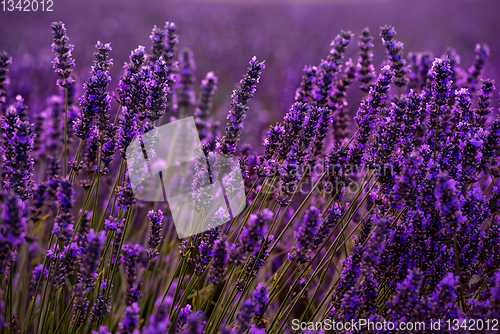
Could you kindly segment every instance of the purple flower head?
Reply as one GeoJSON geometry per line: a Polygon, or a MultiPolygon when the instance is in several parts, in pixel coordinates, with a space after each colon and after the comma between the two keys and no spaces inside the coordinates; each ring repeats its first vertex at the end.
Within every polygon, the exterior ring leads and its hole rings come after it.
{"type": "Polygon", "coordinates": [[[186,108],[190,106],[195,104],[195,93],[193,87],[196,80],[195,76],[196,66],[193,55],[193,53],[190,49],[186,48],[180,53],[179,59],[179,67],[178,80],[176,89],[176,93],[179,107],[186,108]]]}
{"type": "MultiPolygon", "coordinates": [[[[76,243],[71,243],[59,252],[55,252],[59,257],[52,259],[51,263],[53,267],[52,271],[54,272],[54,287],[56,290],[66,286],[68,279],[74,272],[77,266],[79,257],[81,253],[76,243]],[[57,267],[55,267],[56,261],[57,263],[57,267]]],[[[54,249],[57,250],[57,248],[54,249]]]]}
{"type": "Polygon", "coordinates": [[[128,292],[127,305],[132,305],[138,300],[139,296],[137,295],[139,291],[137,290],[136,281],[137,281],[138,261],[143,251],[142,245],[134,244],[136,245],[127,244],[122,247],[122,257],[121,262],[123,262],[125,269],[128,292]]]}
{"type": "Polygon", "coordinates": [[[381,262],[381,256],[383,251],[386,246],[386,238],[390,221],[384,217],[378,217],[376,213],[372,217],[375,228],[370,238],[367,243],[362,255],[362,274],[365,276],[369,276],[371,272],[373,272],[381,262]]]}
{"type": "Polygon", "coordinates": [[[36,287],[39,283],[40,279],[46,279],[48,275],[48,269],[43,270],[44,265],[42,264],[38,264],[33,270],[33,277],[30,283],[28,295],[32,298],[35,292],[36,288],[36,287]]]}
{"type": "Polygon", "coordinates": [[[315,237],[318,232],[318,227],[322,222],[321,215],[321,211],[312,205],[306,212],[301,226],[299,227],[297,231],[294,231],[294,238],[298,241],[295,247],[288,255],[289,261],[298,261],[299,265],[308,262],[310,259],[309,253],[315,246],[315,237]]]}
{"type": "Polygon", "coordinates": [[[286,159],[283,164],[283,167],[279,169],[280,177],[280,190],[277,194],[277,200],[280,205],[284,207],[288,205],[291,200],[291,196],[296,190],[300,178],[298,166],[298,158],[296,148],[294,143],[287,155],[286,159]]]}
{"type": "Polygon", "coordinates": [[[168,78],[171,73],[169,68],[163,58],[161,57],[151,63],[150,70],[151,74],[146,83],[146,87],[148,91],[148,95],[146,99],[146,112],[144,116],[148,118],[153,122],[158,120],[165,112],[166,108],[167,96],[169,91],[168,78]]]}
{"type": "Polygon", "coordinates": [[[402,55],[403,47],[403,43],[395,39],[394,37],[396,34],[394,27],[390,26],[383,26],[381,30],[380,36],[382,37],[382,41],[386,49],[386,53],[391,64],[392,69],[394,70],[395,76],[394,82],[396,86],[401,87],[405,85],[408,80],[405,75],[408,71],[408,67],[406,66],[406,62],[402,55]]]}
{"type": "Polygon", "coordinates": [[[217,87],[217,82],[218,78],[214,74],[213,72],[208,72],[205,78],[201,82],[200,91],[200,95],[198,100],[196,109],[194,113],[195,121],[198,131],[201,141],[211,136],[210,132],[211,124],[212,120],[209,113],[212,105],[213,96],[217,87]]]}
{"type": "MultiPolygon", "coordinates": [[[[190,315],[192,312],[192,306],[188,304],[186,306],[180,309],[175,325],[175,333],[183,333],[184,327],[188,320],[190,315]]],[[[179,306],[175,307],[178,308],[179,306]]]]}
{"type": "Polygon", "coordinates": [[[93,330],[92,333],[93,334],[110,334],[112,333],[107,330],[107,326],[100,326],[98,330],[97,331],[93,330]]]}
{"type": "Polygon", "coordinates": [[[211,256],[213,257],[213,262],[210,268],[210,275],[209,273],[210,281],[214,284],[218,284],[224,276],[226,269],[226,265],[228,257],[228,244],[226,240],[225,236],[221,239],[217,239],[214,243],[211,256]]]}
{"type": "Polygon", "coordinates": [[[483,127],[487,121],[489,116],[492,112],[492,108],[490,107],[491,99],[491,94],[495,87],[495,81],[491,79],[487,79],[485,80],[481,80],[481,87],[478,94],[478,108],[474,110],[475,122],[475,127],[483,127]]]}
{"type": "Polygon", "coordinates": [[[197,312],[192,312],[189,316],[186,324],[186,328],[183,331],[183,333],[188,334],[203,334],[205,329],[206,324],[203,320],[204,314],[201,310],[197,312]]]}
{"type": "MultiPolygon", "coordinates": [[[[219,237],[221,228],[218,226],[211,229],[205,232],[204,232],[202,240],[198,248],[199,250],[199,254],[196,259],[195,272],[200,277],[206,270],[208,264],[212,258],[214,243],[219,237]]],[[[217,216],[217,212],[215,215],[217,216]]]]}
{"type": "Polygon", "coordinates": [[[148,243],[149,247],[146,251],[150,259],[154,258],[159,254],[157,249],[159,245],[163,238],[161,234],[162,233],[163,223],[164,218],[163,213],[160,209],[156,212],[152,210],[148,212],[148,217],[150,221],[151,232],[148,236],[148,243]]]}
{"type": "Polygon", "coordinates": [[[375,69],[373,65],[373,54],[371,50],[374,46],[372,42],[373,38],[370,33],[369,28],[364,28],[361,33],[359,37],[358,47],[360,47],[359,56],[356,67],[356,78],[361,84],[359,88],[364,92],[367,93],[369,92],[372,82],[376,75],[375,69]]]}
{"type": "Polygon", "coordinates": [[[93,124],[97,125],[101,132],[108,126],[109,120],[109,113],[111,97],[107,91],[111,79],[109,75],[109,70],[112,65],[112,61],[109,57],[109,51],[111,51],[111,47],[109,43],[104,44],[98,41],[96,47],[94,66],[92,65],[91,76],[84,84],[84,93],[80,100],[80,105],[81,115],[75,122],[73,126],[76,136],[82,139],[87,139],[90,135],[90,129],[93,124]]]}
{"type": "Polygon", "coordinates": [[[59,75],[60,79],[58,79],[57,84],[63,88],[67,88],[72,85],[74,81],[71,75],[73,68],[75,64],[71,53],[73,49],[73,45],[68,43],[68,38],[66,35],[66,30],[65,26],[63,22],[53,22],[51,26],[52,27],[53,35],[52,51],[55,53],[55,57],[52,63],[56,73],[59,75]]]}
{"type": "Polygon", "coordinates": [[[448,173],[440,173],[437,179],[437,183],[434,192],[437,209],[439,210],[441,219],[443,225],[449,233],[452,233],[466,220],[462,213],[462,198],[456,187],[456,181],[449,177],[448,173]]]}
{"type": "Polygon", "coordinates": [[[242,334],[249,330],[251,326],[256,310],[257,306],[256,301],[252,298],[245,301],[242,305],[241,310],[236,316],[236,321],[237,325],[234,331],[230,332],[233,334],[242,334]]]}
{"type": "Polygon", "coordinates": [[[262,236],[259,246],[250,256],[244,269],[245,274],[250,277],[255,277],[261,267],[262,267],[269,256],[269,253],[271,245],[274,241],[274,235],[270,235],[266,240],[266,237],[262,236]]]}
{"type": "Polygon", "coordinates": [[[3,110],[4,105],[6,101],[6,92],[10,82],[8,75],[9,67],[8,69],[9,64],[12,64],[12,59],[8,53],[6,52],[1,52],[0,55],[0,110],[3,110]]]}
{"type": "Polygon", "coordinates": [[[251,214],[248,223],[243,229],[235,245],[235,248],[231,250],[229,261],[238,266],[243,264],[248,254],[254,252],[262,238],[267,232],[268,228],[266,225],[273,217],[273,212],[268,209],[265,209],[255,214],[251,214]]]}
{"type": "Polygon", "coordinates": [[[166,21],[164,26],[165,34],[165,41],[163,53],[163,57],[167,64],[167,65],[172,66],[174,57],[176,47],[178,43],[178,37],[176,33],[176,24],[173,22],[166,21]]]}
{"type": "Polygon", "coordinates": [[[241,81],[237,89],[233,91],[231,106],[229,113],[227,117],[228,121],[226,128],[225,134],[218,144],[222,153],[227,154],[233,154],[236,150],[236,146],[240,136],[243,127],[243,123],[246,117],[246,112],[248,109],[247,103],[253,96],[255,92],[257,83],[259,82],[261,71],[264,67],[264,62],[258,63],[256,57],[253,57],[247,70],[247,72],[241,81]]]}
{"type": "Polygon", "coordinates": [[[9,192],[4,200],[2,206],[0,237],[0,272],[4,273],[7,265],[6,261],[9,260],[12,253],[16,248],[24,243],[26,226],[26,219],[23,214],[23,208],[22,203],[19,197],[13,193],[9,192]]]}
{"type": "Polygon", "coordinates": [[[121,321],[119,324],[120,331],[117,333],[122,334],[140,334],[140,330],[138,329],[140,317],[140,310],[138,304],[135,302],[128,306],[125,310],[122,317],[121,321]]]}
{"type": "Polygon", "coordinates": [[[4,172],[4,189],[13,191],[20,196],[23,201],[31,197],[32,193],[31,188],[34,162],[31,155],[34,145],[34,126],[27,121],[23,121],[19,116],[14,116],[15,123],[10,125],[9,117],[13,112],[12,108],[8,108],[6,120],[2,126],[4,130],[3,164],[4,172]]]}
{"type": "Polygon", "coordinates": [[[384,105],[387,90],[389,89],[389,85],[392,81],[394,76],[394,71],[388,66],[384,66],[381,73],[378,78],[377,82],[371,87],[367,98],[361,102],[360,106],[354,119],[358,125],[358,130],[355,135],[353,140],[349,147],[348,159],[350,164],[351,165],[356,167],[360,165],[363,155],[363,153],[367,146],[368,140],[371,134],[372,128],[376,125],[375,119],[380,110],[384,105]]]}
{"type": "Polygon", "coordinates": [[[269,288],[263,284],[259,283],[253,292],[252,297],[251,297],[254,301],[256,305],[256,309],[254,317],[256,321],[256,327],[263,329],[265,329],[265,321],[264,316],[269,308],[269,288]]]}
{"type": "Polygon", "coordinates": [[[107,281],[103,281],[99,289],[99,293],[93,306],[91,312],[92,317],[91,320],[93,323],[103,318],[106,314],[110,312],[111,308],[111,299],[109,295],[106,300],[105,295],[108,284],[107,281]]]}
{"type": "Polygon", "coordinates": [[[314,250],[321,246],[327,237],[331,234],[342,216],[342,211],[340,207],[336,202],[329,209],[327,218],[321,221],[321,223],[319,224],[317,232],[314,237],[314,243],[311,250],[314,250]]]}
{"type": "Polygon", "coordinates": [[[481,44],[477,43],[475,47],[475,53],[476,53],[474,62],[472,66],[468,69],[467,86],[472,94],[477,90],[477,85],[480,79],[478,79],[482,72],[486,61],[490,54],[490,50],[487,44],[481,44]]]}
{"type": "Polygon", "coordinates": [[[150,36],[149,37],[152,42],[152,55],[150,55],[149,59],[153,62],[157,61],[163,54],[163,53],[165,49],[165,30],[154,25],[150,36]]]}
{"type": "Polygon", "coordinates": [[[278,153],[280,145],[282,141],[286,136],[284,127],[277,122],[275,126],[271,126],[267,136],[264,140],[263,144],[265,152],[263,158],[267,160],[272,159],[276,153],[278,153]]]}
{"type": "Polygon", "coordinates": [[[100,231],[97,235],[92,228],[86,236],[84,246],[81,251],[79,283],[84,295],[89,291],[94,290],[94,280],[97,274],[97,270],[101,260],[101,255],[104,249],[106,238],[106,231],[100,231]]]}
{"type": "Polygon", "coordinates": [[[393,319],[396,319],[402,321],[409,321],[408,316],[416,305],[419,299],[419,292],[422,281],[422,273],[417,269],[412,270],[408,270],[408,274],[403,282],[397,284],[396,291],[391,301],[387,302],[389,313],[393,319]]]}
{"type": "Polygon", "coordinates": [[[165,333],[169,330],[170,326],[169,310],[170,310],[172,302],[172,298],[168,295],[163,302],[161,297],[155,303],[155,312],[149,318],[148,322],[148,326],[144,328],[144,334],[161,334],[165,333]]]}
{"type": "Polygon", "coordinates": [[[432,293],[429,297],[433,304],[433,309],[431,314],[435,317],[443,317],[447,319],[452,319],[456,318],[460,315],[460,311],[456,305],[457,297],[458,277],[456,277],[451,273],[449,273],[438,283],[436,291],[432,293]]]}
{"type": "Polygon", "coordinates": [[[145,66],[147,57],[143,46],[140,46],[132,52],[129,58],[130,62],[125,64],[125,74],[120,78],[119,87],[117,91],[117,97],[122,107],[122,118],[120,121],[120,140],[119,144],[122,157],[125,158],[125,150],[137,133],[137,123],[139,118],[144,116],[146,104],[146,99],[148,95],[147,83],[149,75],[149,68],[145,66]]]}
{"type": "Polygon", "coordinates": [[[303,75],[301,85],[295,92],[295,101],[305,103],[311,102],[311,95],[313,91],[314,85],[317,83],[318,69],[316,66],[305,66],[303,70],[303,75]]]}
{"type": "MultiPolygon", "coordinates": [[[[329,108],[332,108],[332,114],[331,116],[333,124],[333,134],[336,142],[339,143],[343,141],[348,135],[348,129],[350,122],[350,118],[348,114],[347,101],[347,90],[354,79],[356,70],[351,58],[346,63],[346,68],[342,76],[335,85],[331,95],[330,94],[329,108]]],[[[321,133],[320,129],[317,133],[321,133]]]]}
{"type": "Polygon", "coordinates": [[[74,193],[73,186],[71,182],[65,179],[60,181],[59,187],[57,193],[57,206],[59,209],[59,213],[56,217],[52,232],[54,235],[58,237],[61,242],[65,242],[70,240],[73,234],[74,228],[74,220],[72,212],[71,212],[74,205],[74,193]]]}
{"type": "Polygon", "coordinates": [[[284,120],[283,125],[285,137],[281,142],[279,150],[280,157],[285,160],[292,146],[297,143],[300,134],[301,134],[304,121],[309,108],[306,104],[297,102],[293,104],[288,113],[284,116],[284,120]]]}

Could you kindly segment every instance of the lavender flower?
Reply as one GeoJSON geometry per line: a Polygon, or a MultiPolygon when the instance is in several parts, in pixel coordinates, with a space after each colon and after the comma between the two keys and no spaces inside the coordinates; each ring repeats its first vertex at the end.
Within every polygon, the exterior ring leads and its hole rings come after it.
{"type": "Polygon", "coordinates": [[[24,243],[26,226],[26,219],[23,215],[22,210],[22,203],[18,196],[10,192],[9,192],[4,200],[2,207],[0,235],[0,272],[6,276],[7,262],[11,258],[12,252],[16,250],[20,245],[24,243]]]}
{"type": "Polygon", "coordinates": [[[63,88],[67,88],[73,84],[74,80],[71,76],[72,71],[75,64],[71,53],[73,49],[73,45],[68,43],[68,38],[66,35],[66,30],[65,26],[63,22],[53,22],[51,26],[52,27],[53,35],[52,51],[55,53],[56,57],[52,63],[56,73],[59,75],[60,79],[58,79],[57,84],[63,88]]]}
{"type": "Polygon", "coordinates": [[[489,56],[490,52],[489,46],[485,44],[481,44],[477,43],[475,47],[475,60],[472,66],[468,69],[467,86],[472,95],[476,91],[477,87],[478,79],[482,72],[487,58],[489,56]]]}
{"type": "Polygon", "coordinates": [[[298,261],[299,264],[304,264],[310,260],[309,252],[314,248],[314,238],[318,231],[318,227],[321,223],[321,211],[312,205],[305,213],[302,225],[298,229],[297,231],[294,231],[294,237],[297,241],[297,243],[293,250],[288,254],[288,259],[291,261],[298,261]]]}
{"type": "Polygon", "coordinates": [[[247,72],[241,81],[238,89],[233,91],[231,109],[227,118],[229,120],[227,124],[225,134],[218,144],[222,153],[227,154],[231,154],[235,152],[237,143],[239,139],[248,108],[246,105],[255,92],[255,87],[259,80],[261,72],[260,71],[265,67],[264,62],[258,63],[256,57],[253,57],[248,68],[247,72]]]}
{"type": "Polygon", "coordinates": [[[225,236],[221,239],[217,239],[214,243],[211,256],[213,257],[213,262],[210,268],[210,275],[209,273],[210,281],[214,284],[218,284],[224,276],[226,269],[226,265],[228,258],[228,244],[226,240],[225,236]]]}
{"type": "Polygon", "coordinates": [[[92,67],[91,76],[84,84],[84,93],[80,101],[80,105],[81,115],[74,124],[75,135],[81,139],[85,139],[89,138],[92,124],[97,124],[101,132],[108,126],[111,97],[107,91],[111,79],[109,75],[109,70],[112,65],[112,61],[109,57],[109,51],[111,51],[111,47],[109,43],[103,45],[99,40],[96,45],[97,52],[94,54],[96,59],[92,67]]]}
{"type": "Polygon", "coordinates": [[[212,106],[212,102],[213,96],[217,87],[217,78],[213,72],[207,72],[205,79],[202,80],[200,88],[201,90],[199,98],[197,103],[197,107],[194,113],[195,121],[198,130],[199,136],[201,141],[209,137],[210,133],[209,133],[211,125],[211,118],[209,112],[212,106]]]}
{"type": "Polygon", "coordinates": [[[151,75],[146,83],[146,87],[148,91],[148,95],[146,99],[146,108],[147,108],[145,116],[153,122],[157,121],[165,112],[167,97],[169,91],[168,78],[171,75],[170,70],[163,58],[161,56],[151,64],[150,71],[151,75]]]}
{"type": "Polygon", "coordinates": [[[34,268],[33,273],[33,277],[30,283],[28,295],[31,297],[35,296],[34,295],[36,290],[36,286],[41,282],[40,280],[46,279],[48,276],[48,269],[43,269],[44,265],[43,264],[39,264],[34,268]]]}
{"type": "Polygon", "coordinates": [[[172,302],[172,298],[168,295],[163,302],[161,298],[155,302],[155,306],[156,310],[154,314],[150,316],[148,326],[144,328],[144,334],[159,334],[166,333],[169,329],[170,325],[169,312],[172,302]]]}
{"type": "Polygon", "coordinates": [[[419,299],[419,294],[422,278],[422,273],[417,269],[413,270],[409,270],[406,279],[401,283],[397,284],[396,292],[391,301],[387,302],[389,313],[393,319],[396,319],[400,321],[410,321],[409,316],[419,299]]]}
{"type": "Polygon", "coordinates": [[[162,55],[165,49],[165,30],[154,25],[150,36],[149,37],[152,42],[152,55],[149,56],[150,61],[153,62],[157,61],[162,55]]]}
{"type": "Polygon", "coordinates": [[[119,334],[141,334],[138,328],[139,324],[140,316],[139,314],[140,310],[138,304],[135,302],[128,306],[125,310],[122,317],[121,321],[119,324],[119,334]]]}
{"type": "Polygon", "coordinates": [[[311,96],[314,88],[317,81],[318,72],[318,68],[315,66],[305,66],[303,70],[303,76],[301,86],[296,90],[295,95],[295,101],[305,103],[311,102],[311,96]]]}
{"type": "Polygon", "coordinates": [[[151,232],[148,236],[148,243],[149,247],[146,251],[148,255],[149,259],[155,258],[159,253],[157,249],[159,245],[163,238],[161,235],[163,226],[163,220],[164,218],[162,210],[154,211],[152,210],[148,212],[148,217],[150,221],[151,232]]]}
{"type": "Polygon", "coordinates": [[[141,245],[136,244],[134,245],[124,245],[122,248],[122,255],[123,259],[121,260],[124,264],[126,274],[127,288],[127,305],[131,306],[138,301],[140,292],[136,284],[137,278],[137,268],[139,257],[143,250],[141,245]]]}
{"type": "MultiPolygon", "coordinates": [[[[355,68],[350,58],[346,63],[345,75],[337,82],[332,92],[330,105],[333,109],[332,122],[333,120],[333,132],[335,140],[338,143],[342,142],[347,136],[349,124],[346,96],[346,91],[350,84],[352,83],[355,76],[355,68]]],[[[321,140],[325,138],[317,138],[316,141],[321,140]]]]}
{"type": "Polygon", "coordinates": [[[462,201],[460,193],[456,190],[456,182],[445,173],[439,173],[437,182],[434,194],[437,202],[437,207],[440,213],[442,223],[449,233],[453,233],[465,219],[461,211],[462,205],[462,201]]]}
{"type": "Polygon", "coordinates": [[[84,246],[81,251],[80,260],[79,282],[78,283],[81,295],[85,295],[94,289],[94,281],[97,277],[97,270],[101,260],[101,255],[104,249],[106,238],[106,232],[102,231],[95,233],[93,229],[91,229],[86,236],[84,246]]]}
{"type": "Polygon", "coordinates": [[[257,305],[256,306],[256,301],[252,298],[245,301],[242,305],[241,310],[236,316],[236,321],[237,325],[235,329],[230,334],[242,334],[249,330],[255,314],[257,305]]]}
{"type": "Polygon", "coordinates": [[[192,312],[189,316],[186,326],[186,327],[183,332],[183,333],[190,334],[202,334],[204,333],[205,325],[206,325],[204,321],[203,320],[204,315],[202,311],[197,311],[199,312],[192,312]]]}
{"type": "Polygon", "coordinates": [[[66,242],[70,240],[73,234],[74,229],[73,225],[74,223],[74,219],[71,211],[74,205],[74,191],[72,187],[72,183],[70,181],[63,179],[60,183],[57,193],[57,198],[58,200],[57,205],[59,209],[59,213],[55,220],[52,232],[61,242],[66,242]]]}
{"type": "Polygon", "coordinates": [[[380,36],[382,37],[382,41],[385,47],[388,58],[391,63],[391,66],[394,71],[394,82],[397,86],[401,88],[407,83],[408,79],[405,78],[405,75],[408,71],[405,60],[402,55],[403,47],[403,43],[395,39],[394,37],[396,34],[394,27],[390,26],[383,26],[381,30],[380,36]]]}
{"type": "Polygon", "coordinates": [[[92,315],[91,321],[94,322],[98,321],[103,318],[106,314],[110,312],[111,308],[111,299],[108,295],[107,299],[105,296],[108,284],[107,280],[101,283],[99,289],[99,293],[93,306],[92,305],[91,317],[92,315]]]}
{"type": "Polygon", "coordinates": [[[9,85],[10,81],[8,75],[9,67],[8,69],[9,64],[12,64],[12,59],[8,53],[7,52],[3,52],[1,53],[0,54],[0,110],[4,111],[4,105],[6,101],[6,91],[9,85]]]}
{"type": "Polygon", "coordinates": [[[287,206],[291,200],[291,196],[296,190],[300,177],[298,167],[298,159],[297,152],[294,144],[290,150],[283,164],[283,166],[280,170],[280,190],[277,196],[277,202],[283,207],[287,206]]]}
{"type": "Polygon", "coordinates": [[[253,293],[251,298],[255,301],[256,309],[254,317],[256,321],[256,327],[263,329],[265,329],[265,321],[264,316],[269,308],[269,288],[261,283],[259,283],[255,289],[253,293]]]}
{"type": "Polygon", "coordinates": [[[195,93],[193,89],[193,86],[196,81],[194,72],[196,71],[196,65],[194,60],[193,53],[190,49],[186,48],[182,52],[179,57],[179,62],[178,85],[176,91],[178,105],[184,109],[190,106],[195,104],[195,93]]]}
{"type": "Polygon", "coordinates": [[[120,79],[117,98],[122,106],[122,114],[123,118],[120,122],[120,138],[119,145],[122,156],[125,160],[125,151],[127,147],[134,138],[137,133],[137,126],[138,119],[144,115],[144,108],[146,105],[147,91],[148,70],[144,67],[147,57],[143,46],[140,46],[132,52],[129,58],[131,62],[124,64],[125,73],[120,79]]]}
{"type": "Polygon", "coordinates": [[[175,327],[175,333],[182,333],[185,325],[187,322],[191,313],[192,313],[192,306],[188,304],[186,306],[180,309],[176,322],[175,327]]]}
{"type": "Polygon", "coordinates": [[[57,247],[54,252],[57,256],[51,262],[54,267],[53,269],[54,273],[54,288],[57,290],[66,287],[67,282],[69,277],[73,274],[76,268],[78,263],[78,259],[81,253],[78,247],[74,242],[64,247],[63,251],[57,252],[57,247]]]}
{"type": "Polygon", "coordinates": [[[266,223],[271,220],[274,214],[269,209],[265,209],[255,214],[251,214],[248,223],[243,229],[236,243],[232,249],[230,254],[229,261],[238,266],[242,264],[246,258],[247,254],[254,252],[261,240],[261,237],[267,233],[267,228],[266,223]]]}
{"type": "Polygon", "coordinates": [[[372,42],[373,38],[370,34],[369,28],[364,28],[361,33],[359,37],[358,47],[360,47],[359,56],[356,67],[356,79],[361,83],[360,88],[363,92],[368,93],[370,89],[372,80],[376,77],[375,69],[373,65],[373,53],[370,51],[374,46],[372,42]]]}
{"type": "Polygon", "coordinates": [[[321,223],[319,224],[317,232],[314,237],[314,243],[311,250],[315,250],[322,245],[325,240],[333,231],[342,215],[342,211],[338,204],[333,204],[329,209],[327,219],[321,221],[321,223]]]}
{"type": "Polygon", "coordinates": [[[12,107],[7,110],[6,116],[2,124],[2,128],[4,132],[3,137],[3,173],[5,178],[4,183],[4,187],[7,191],[10,189],[20,196],[23,201],[31,197],[32,193],[31,188],[34,162],[31,154],[34,144],[34,128],[32,124],[22,119],[17,110],[12,107]]]}
{"type": "Polygon", "coordinates": [[[491,93],[495,88],[495,84],[494,80],[488,79],[486,80],[482,80],[481,87],[479,91],[478,98],[478,108],[474,110],[475,122],[474,122],[476,127],[483,127],[487,121],[488,117],[491,113],[492,109],[489,105],[491,101],[491,93]]]}

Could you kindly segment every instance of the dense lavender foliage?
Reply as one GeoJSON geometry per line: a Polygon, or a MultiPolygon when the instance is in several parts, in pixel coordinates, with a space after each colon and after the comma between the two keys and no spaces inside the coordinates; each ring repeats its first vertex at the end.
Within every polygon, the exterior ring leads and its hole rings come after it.
{"type": "MultiPolygon", "coordinates": [[[[329,52],[318,57],[318,64],[305,66],[292,103],[283,119],[271,125],[259,149],[245,142],[241,135],[253,106],[248,102],[260,93],[260,80],[266,76],[265,63],[250,55],[247,69],[241,63],[241,80],[232,92],[225,129],[213,118],[213,100],[220,92],[217,72],[197,73],[197,54],[188,49],[179,49],[175,22],[152,28],[150,47],[140,46],[131,51],[120,78],[112,78],[111,43],[95,43],[94,62],[86,78],[73,78],[72,32],[61,22],[53,22],[54,69],[58,76],[59,94],[49,98],[46,108],[32,124],[28,116],[30,107],[21,96],[9,91],[9,82],[19,79],[8,71],[17,64],[7,53],[0,53],[1,166],[0,269],[5,278],[0,287],[0,329],[13,333],[111,333],[132,334],[187,333],[288,333],[319,329],[319,333],[396,332],[391,329],[332,329],[331,323],[353,323],[365,318],[374,323],[419,321],[430,333],[433,322],[475,319],[492,328],[500,310],[500,188],[498,184],[500,153],[500,118],[494,115],[495,83],[484,69],[491,52],[487,44],[476,44],[474,61],[467,70],[461,68],[458,54],[452,49],[436,59],[427,52],[406,53],[393,25],[381,27],[379,33],[342,31],[332,39],[329,52]],[[192,187],[198,190],[202,165],[217,153],[235,156],[242,170],[247,208],[221,226],[226,216],[223,208],[214,213],[207,231],[179,241],[168,202],[144,202],[134,198],[125,153],[129,143],[162,124],[193,115],[202,142],[192,187]],[[384,64],[374,62],[374,45],[386,51],[384,64]],[[347,98],[352,86],[362,98],[354,104],[347,98]],[[345,56],[348,49],[358,49],[359,57],[354,60],[345,56]],[[357,111],[352,120],[348,111],[352,105],[357,111]],[[113,80],[119,83],[116,92],[111,90],[113,80]],[[74,86],[82,87],[80,99],[74,86]]],[[[193,207],[204,214],[206,205],[193,193],[193,207]]],[[[141,139],[143,147],[151,144],[141,139]]]]}

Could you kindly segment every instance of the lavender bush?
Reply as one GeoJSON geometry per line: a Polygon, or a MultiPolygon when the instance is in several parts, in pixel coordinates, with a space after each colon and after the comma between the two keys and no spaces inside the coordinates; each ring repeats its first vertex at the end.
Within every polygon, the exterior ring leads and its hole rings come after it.
{"type": "MultiPolygon", "coordinates": [[[[357,43],[353,33],[342,30],[331,42],[331,50],[318,64],[306,66],[293,103],[281,122],[271,126],[260,151],[240,139],[246,116],[253,112],[247,104],[259,90],[259,80],[266,75],[265,63],[254,56],[233,94],[225,129],[211,115],[212,97],[217,94],[217,72],[196,77],[196,55],[189,49],[179,50],[175,22],[152,28],[150,50],[140,45],[131,52],[115,93],[110,90],[112,45],[98,41],[89,77],[81,82],[74,79],[71,34],[62,22],[52,23],[54,62],[61,93],[48,99],[47,109],[31,124],[23,97],[9,98],[9,69],[17,64],[7,53],[0,54],[0,89],[2,174],[1,248],[0,267],[5,279],[1,285],[0,324],[3,333],[286,333],[316,329],[322,321],[321,332],[395,332],[391,329],[340,329],[330,324],[366,320],[402,322],[420,321],[430,333],[433,321],[490,321],[488,331],[500,315],[500,223],[497,214],[500,203],[500,189],[495,180],[500,177],[500,118],[492,117],[494,83],[483,70],[490,52],[486,44],[477,44],[475,62],[467,69],[461,69],[454,49],[434,60],[427,52],[405,54],[393,26],[384,26],[375,37],[367,27],[361,31],[357,43]],[[212,218],[215,228],[179,241],[167,203],[142,202],[133,198],[124,151],[132,140],[157,126],[187,116],[194,116],[203,146],[198,155],[207,158],[214,153],[232,154],[240,160],[247,205],[242,213],[220,226],[224,213],[218,210],[212,218]],[[347,86],[358,86],[363,96],[352,121],[348,113],[347,86]],[[378,39],[385,48],[387,59],[381,66],[373,63],[372,48],[378,39]],[[359,59],[346,59],[345,51],[358,45],[359,59]],[[83,95],[78,99],[75,86],[83,87],[83,95]],[[204,78],[196,90],[197,77],[204,78]]],[[[194,193],[193,207],[205,206],[194,193]]]]}

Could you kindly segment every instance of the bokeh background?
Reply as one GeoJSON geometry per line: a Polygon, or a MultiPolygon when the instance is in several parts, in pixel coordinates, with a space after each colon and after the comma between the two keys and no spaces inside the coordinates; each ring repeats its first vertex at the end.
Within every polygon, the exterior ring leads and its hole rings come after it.
{"type": "MultiPolygon", "coordinates": [[[[484,71],[498,83],[500,78],[500,1],[260,1],[246,1],[90,0],[82,1],[54,0],[53,12],[0,12],[0,51],[8,51],[13,57],[10,95],[22,94],[27,101],[32,115],[44,109],[46,98],[57,92],[56,79],[50,62],[53,57],[50,46],[52,38],[50,23],[56,19],[65,22],[71,43],[75,45],[74,54],[79,89],[89,73],[96,41],[111,42],[113,49],[112,88],[116,87],[124,63],[133,49],[140,45],[150,49],[149,35],[154,24],[162,26],[166,20],[177,23],[179,38],[179,49],[186,47],[193,49],[197,65],[197,77],[200,81],[208,71],[214,71],[220,80],[214,103],[214,116],[223,122],[229,106],[231,93],[244,73],[248,62],[253,55],[267,63],[249,112],[242,139],[258,140],[270,123],[279,121],[292,103],[295,89],[299,85],[304,65],[316,65],[329,51],[329,43],[341,29],[352,31],[356,36],[346,55],[357,60],[357,37],[366,25],[375,37],[374,60],[377,69],[384,59],[384,50],[378,34],[380,26],[390,24],[396,27],[398,39],[404,42],[405,57],[409,51],[430,51],[436,56],[441,56],[448,47],[456,48],[462,59],[462,66],[465,70],[473,63],[475,43],[487,42],[492,51],[484,71]]],[[[349,92],[351,113],[355,112],[361,93],[353,84],[349,92]]]]}

